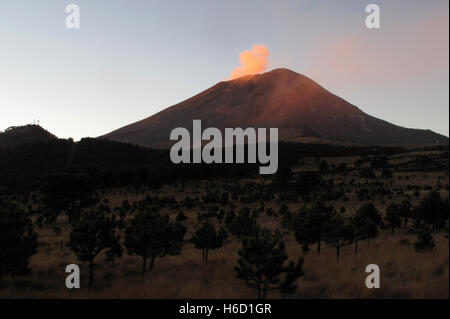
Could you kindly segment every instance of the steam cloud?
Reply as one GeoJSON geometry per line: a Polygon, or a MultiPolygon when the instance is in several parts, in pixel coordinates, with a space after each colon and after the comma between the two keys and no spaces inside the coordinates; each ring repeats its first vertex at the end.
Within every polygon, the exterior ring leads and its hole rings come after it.
{"type": "Polygon", "coordinates": [[[255,74],[263,72],[267,67],[267,60],[269,55],[269,51],[265,45],[253,45],[252,50],[247,50],[239,54],[239,60],[242,65],[237,67],[231,72],[230,80],[231,80],[247,75],[255,74]]]}

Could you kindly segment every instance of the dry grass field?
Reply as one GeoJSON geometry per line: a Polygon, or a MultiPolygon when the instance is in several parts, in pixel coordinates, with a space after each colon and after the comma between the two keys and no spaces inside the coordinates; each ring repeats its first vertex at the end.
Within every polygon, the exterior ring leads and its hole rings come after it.
{"type": "MultiPolygon", "coordinates": [[[[256,298],[256,292],[248,288],[242,280],[236,279],[233,268],[237,264],[240,241],[233,236],[229,236],[224,247],[211,251],[207,265],[201,261],[201,252],[188,241],[198,225],[197,213],[203,209],[199,206],[193,209],[164,207],[160,210],[174,219],[181,209],[188,218],[183,224],[187,227],[186,242],[180,255],[156,259],[155,266],[151,273],[141,276],[141,258],[126,254],[115,262],[114,267],[106,261],[103,253],[96,257],[94,288],[87,291],[87,265],[79,262],[74,254],[67,246],[71,229],[66,217],[61,215],[55,223],[62,231],[57,235],[50,226],[35,227],[39,237],[38,253],[31,258],[30,265],[33,273],[24,277],[4,277],[0,283],[0,298],[256,298]],[[72,263],[81,265],[82,288],[69,290],[65,286],[65,266],[72,263]]],[[[377,238],[368,243],[363,241],[359,245],[359,253],[355,257],[353,244],[343,247],[339,263],[336,259],[336,250],[323,243],[321,253],[317,253],[315,244],[305,256],[291,232],[284,230],[284,239],[289,260],[297,260],[300,255],[304,256],[304,277],[299,278],[297,291],[290,295],[282,295],[277,292],[270,292],[267,298],[449,298],[449,244],[448,233],[441,232],[433,234],[436,246],[429,253],[418,252],[412,247],[417,238],[405,225],[391,234],[391,230],[381,230],[377,238]],[[368,290],[365,285],[365,267],[369,264],[378,264],[381,272],[381,288],[368,290]]],[[[243,180],[208,180],[187,184],[167,185],[156,191],[123,189],[101,190],[101,199],[114,211],[125,199],[131,204],[150,196],[173,196],[180,203],[186,196],[200,197],[215,189],[223,191],[230,185],[254,183],[268,183],[268,180],[243,180]]],[[[440,191],[442,198],[448,198],[448,171],[432,171],[420,172],[396,171],[390,182],[377,177],[376,181],[386,183],[392,188],[403,189],[402,193],[393,193],[388,196],[375,196],[371,200],[382,213],[390,202],[409,198],[413,205],[417,205],[430,188],[434,190],[438,183],[442,184],[440,191]],[[409,185],[419,185],[422,190],[417,194],[409,185]]],[[[345,208],[345,216],[353,213],[365,202],[358,199],[357,191],[371,182],[359,177],[354,170],[345,175],[325,174],[324,178],[334,178],[335,185],[343,185],[347,189],[346,198],[329,201],[338,209],[345,208]]],[[[280,228],[281,217],[268,216],[263,211],[258,218],[258,224],[271,228],[280,228]]],[[[307,158],[303,165],[293,168],[294,172],[318,168],[313,158],[307,158]]],[[[328,164],[354,163],[357,157],[326,158],[328,164]]],[[[244,204],[238,200],[230,200],[238,211],[243,205],[255,210],[261,206],[258,202],[244,204]]],[[[406,162],[418,154],[412,153],[402,156],[394,156],[389,159],[390,163],[406,162]]],[[[265,204],[265,209],[270,207],[277,212],[282,202],[276,198],[265,204]]],[[[286,204],[293,212],[310,203],[299,201],[286,204]]]]}

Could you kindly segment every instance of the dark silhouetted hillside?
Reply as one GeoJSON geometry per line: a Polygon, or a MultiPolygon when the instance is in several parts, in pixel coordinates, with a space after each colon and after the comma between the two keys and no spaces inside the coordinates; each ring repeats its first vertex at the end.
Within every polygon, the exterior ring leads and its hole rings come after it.
{"type": "Polygon", "coordinates": [[[29,125],[21,126],[14,126],[7,129],[3,132],[0,132],[0,147],[7,147],[30,143],[41,142],[56,140],[58,138],[37,124],[33,125],[29,125]]]}

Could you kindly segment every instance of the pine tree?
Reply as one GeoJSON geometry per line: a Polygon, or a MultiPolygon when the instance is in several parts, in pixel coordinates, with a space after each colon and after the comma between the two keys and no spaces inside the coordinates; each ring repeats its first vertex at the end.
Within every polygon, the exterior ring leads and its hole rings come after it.
{"type": "Polygon", "coordinates": [[[403,223],[406,227],[411,216],[412,209],[412,205],[410,201],[406,199],[402,201],[402,202],[399,206],[400,210],[399,214],[400,216],[403,220],[403,223]]]}
{"type": "Polygon", "coordinates": [[[83,262],[88,262],[89,266],[89,290],[92,286],[94,281],[94,260],[99,253],[104,249],[118,245],[119,237],[115,234],[117,223],[114,216],[110,218],[98,211],[91,210],[82,213],[79,220],[74,223],[70,236],[69,246],[74,252],[79,260],[83,262]]]}
{"type": "Polygon", "coordinates": [[[356,214],[352,217],[351,224],[355,242],[355,254],[357,254],[357,247],[358,241],[362,239],[366,239],[368,244],[370,244],[370,239],[375,238],[378,234],[379,231],[378,228],[382,220],[381,216],[377,209],[372,202],[370,202],[363,205],[357,210],[356,214]]]}
{"type": "Polygon", "coordinates": [[[149,272],[153,269],[156,257],[164,257],[167,255],[178,255],[181,251],[184,241],[184,236],[186,232],[186,228],[179,222],[172,222],[167,215],[162,215],[157,212],[145,212],[136,214],[125,231],[125,245],[128,250],[128,254],[142,257],[142,273],[144,276],[147,265],[147,260],[150,259],[149,272]]]}
{"type": "Polygon", "coordinates": [[[123,247],[121,246],[119,238],[116,239],[118,240],[113,240],[111,247],[105,252],[106,256],[106,260],[109,262],[111,262],[111,265],[114,269],[114,263],[116,259],[120,259],[123,255],[123,247]]]}
{"type": "Polygon", "coordinates": [[[37,236],[33,229],[32,223],[25,213],[18,205],[8,202],[3,202],[0,198],[0,278],[5,275],[19,276],[28,274],[31,270],[28,266],[29,258],[36,253],[37,243],[37,236]]]}
{"type": "Polygon", "coordinates": [[[211,249],[218,249],[223,246],[224,242],[226,238],[226,231],[222,228],[217,232],[215,228],[210,222],[204,222],[201,227],[197,229],[191,240],[195,247],[202,250],[202,259],[206,264],[208,261],[208,251],[211,249]]]}
{"type": "Polygon", "coordinates": [[[324,225],[336,214],[334,207],[331,205],[327,206],[321,202],[317,202],[312,208],[303,210],[296,214],[294,218],[294,232],[296,240],[302,247],[304,251],[308,251],[311,244],[317,243],[317,252],[320,254],[322,239],[323,241],[323,231],[324,225]]]}
{"type": "Polygon", "coordinates": [[[352,241],[353,237],[350,227],[350,225],[346,223],[345,219],[341,216],[336,214],[324,225],[324,239],[327,244],[332,247],[336,248],[336,253],[337,261],[339,261],[340,255],[340,251],[342,247],[348,244],[352,241]]]}
{"type": "MultiPolygon", "coordinates": [[[[284,212],[282,216],[283,216],[281,224],[282,228],[286,229],[286,230],[290,231],[294,230],[294,214],[289,211],[291,210],[286,210],[288,211],[284,212]]],[[[281,214],[281,209],[280,212],[281,214]]]]}
{"type": "Polygon", "coordinates": [[[228,231],[239,239],[241,239],[246,236],[247,236],[253,232],[253,229],[256,225],[256,221],[254,216],[247,207],[244,207],[239,213],[238,215],[234,215],[234,212],[230,212],[227,216],[225,221],[228,231]]]}
{"type": "Polygon", "coordinates": [[[445,224],[445,222],[448,218],[448,203],[446,204],[441,198],[440,193],[433,191],[428,194],[421,201],[418,207],[415,208],[414,213],[415,218],[431,226],[433,231],[442,228],[445,224]]]}
{"type": "Polygon", "coordinates": [[[245,237],[242,242],[242,248],[238,251],[239,256],[238,265],[234,268],[237,274],[237,278],[244,280],[247,285],[256,290],[260,299],[266,297],[268,291],[274,290],[278,290],[283,293],[294,293],[297,287],[295,281],[303,275],[303,260],[301,257],[297,263],[291,262],[285,267],[284,264],[288,257],[285,252],[285,246],[281,235],[278,231],[274,232],[268,229],[257,227],[253,229],[252,236],[245,237]],[[284,280],[280,279],[284,273],[284,280]]]}
{"type": "Polygon", "coordinates": [[[401,206],[395,203],[391,203],[386,209],[384,220],[385,220],[387,225],[391,230],[392,234],[394,233],[395,228],[397,228],[401,226],[401,218],[400,214],[401,214],[401,206]]]}
{"type": "Polygon", "coordinates": [[[415,231],[417,235],[418,240],[414,243],[414,247],[416,251],[422,252],[432,250],[435,246],[434,238],[433,238],[431,229],[425,225],[421,223],[419,223],[419,224],[415,226],[415,231]]]}

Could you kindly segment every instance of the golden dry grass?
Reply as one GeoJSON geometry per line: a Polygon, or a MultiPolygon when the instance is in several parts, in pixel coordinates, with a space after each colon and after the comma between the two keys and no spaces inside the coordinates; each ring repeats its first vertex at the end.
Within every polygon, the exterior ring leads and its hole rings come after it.
{"type": "MultiPolygon", "coordinates": [[[[235,239],[219,250],[211,252],[208,264],[201,263],[200,251],[196,249],[190,244],[186,244],[181,255],[157,259],[154,270],[145,276],[140,275],[141,260],[137,257],[125,255],[114,268],[104,261],[104,255],[96,258],[95,287],[92,291],[87,291],[87,268],[82,264],[82,288],[78,290],[70,290],[65,287],[65,265],[78,262],[72,252],[66,247],[61,252],[59,242],[50,235],[41,237],[41,241],[45,243],[31,261],[32,275],[22,278],[5,278],[1,285],[0,298],[192,298],[255,298],[255,292],[245,286],[243,282],[235,278],[233,268],[236,264],[239,244],[235,239]]],[[[387,231],[369,244],[360,242],[358,257],[354,257],[353,246],[347,246],[342,249],[340,261],[336,261],[336,250],[324,245],[319,256],[314,247],[305,257],[304,270],[305,276],[298,281],[299,288],[295,294],[282,296],[277,293],[271,293],[268,298],[449,298],[449,265],[448,240],[441,234],[435,235],[436,248],[428,253],[417,253],[412,246],[415,238],[404,229],[392,235],[387,231]],[[373,263],[379,265],[381,272],[381,289],[366,289],[365,284],[365,266],[373,263]]],[[[286,237],[287,252],[291,260],[295,260],[303,253],[291,235],[286,237]]]]}
{"type": "MultiPolygon", "coordinates": [[[[201,262],[201,252],[189,243],[185,244],[181,255],[157,259],[153,271],[145,276],[140,275],[141,258],[125,254],[112,268],[101,253],[95,260],[95,282],[92,291],[87,290],[87,267],[81,263],[82,288],[70,290],[65,287],[65,266],[72,263],[79,264],[73,252],[67,247],[61,248],[61,241],[68,243],[70,228],[65,218],[59,218],[56,223],[63,231],[57,236],[49,227],[37,228],[39,239],[38,253],[31,258],[30,265],[33,270],[29,276],[18,278],[4,277],[0,283],[0,298],[256,298],[256,293],[235,277],[234,268],[237,262],[240,243],[232,236],[223,248],[210,252],[208,265],[201,262]]],[[[355,258],[352,244],[342,248],[340,262],[336,262],[336,250],[322,244],[322,253],[318,255],[314,246],[305,257],[304,276],[298,280],[298,289],[293,295],[281,295],[275,292],[268,293],[270,298],[449,298],[449,241],[442,233],[434,234],[436,246],[430,253],[417,253],[412,246],[417,238],[404,227],[392,235],[389,231],[382,231],[379,236],[368,245],[364,242],[359,243],[359,254],[355,258]],[[381,289],[369,289],[365,287],[365,267],[369,264],[378,264],[381,272],[381,289]]],[[[200,181],[186,185],[166,186],[149,194],[174,196],[178,200],[182,200],[185,196],[200,197],[212,188],[221,189],[227,181],[200,181]]],[[[403,172],[394,174],[394,185],[404,187],[408,184],[435,185],[439,178],[448,186],[448,172],[403,172]]],[[[357,179],[347,200],[332,201],[336,208],[345,207],[347,215],[353,212],[362,204],[357,198],[355,191],[366,183],[354,174],[347,176],[337,176],[334,181],[348,184],[351,179],[357,179]]],[[[134,194],[123,190],[106,190],[102,196],[108,199],[110,208],[119,206],[125,198],[130,202],[143,199],[147,193],[134,194]]],[[[389,198],[374,198],[374,203],[382,211],[391,200],[400,200],[406,196],[416,205],[426,192],[422,192],[415,198],[411,189],[400,196],[394,195],[389,198]]],[[[296,261],[303,252],[291,234],[285,234],[285,241],[289,259],[296,261]]],[[[202,210],[198,208],[192,210],[181,209],[190,218],[183,223],[189,229],[185,239],[189,238],[197,225],[197,212],[202,210]]],[[[270,217],[262,213],[258,220],[259,224],[272,228],[279,228],[281,217],[270,217]]],[[[328,159],[330,163],[353,162],[355,157],[328,159]]],[[[297,171],[314,167],[313,159],[305,159],[305,166],[293,169],[297,171]]],[[[173,220],[179,211],[166,208],[161,211],[167,213],[173,220]]],[[[277,212],[280,204],[275,202],[266,203],[266,209],[271,207],[277,212]]],[[[291,211],[295,211],[305,204],[301,203],[289,204],[291,211]]],[[[237,211],[243,206],[239,201],[234,201],[237,211]]],[[[257,208],[260,204],[254,203],[249,208],[257,208]]],[[[442,190],[442,196],[448,196],[448,191],[442,190]]],[[[258,181],[245,179],[238,182],[258,181]]]]}

